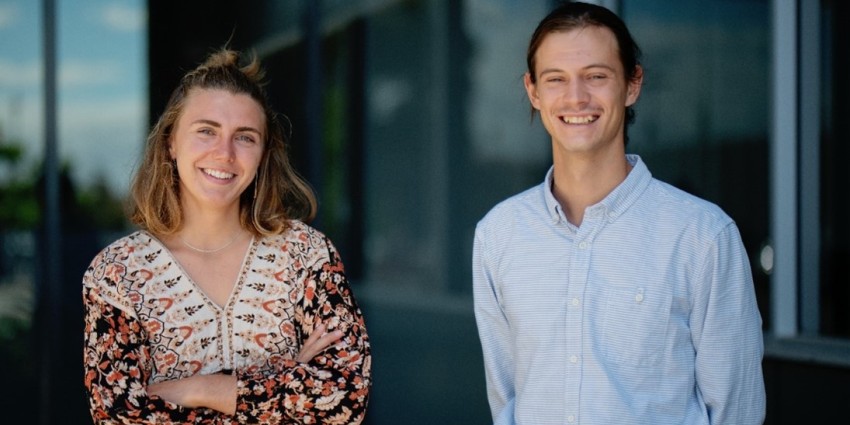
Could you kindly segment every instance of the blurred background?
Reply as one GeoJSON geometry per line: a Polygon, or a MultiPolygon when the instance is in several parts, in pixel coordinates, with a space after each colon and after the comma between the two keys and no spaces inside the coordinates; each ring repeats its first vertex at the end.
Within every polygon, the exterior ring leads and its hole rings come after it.
{"type": "MultiPolygon", "coordinates": [[[[372,339],[375,377],[367,424],[490,424],[479,343],[472,310],[470,261],[474,225],[496,202],[540,182],[551,162],[550,143],[539,121],[532,121],[522,84],[526,46],[534,27],[556,2],[547,0],[275,0],[240,2],[185,0],[0,0],[0,423],[90,424],[82,382],[82,334],[81,276],[97,250],[131,230],[121,208],[150,124],[157,118],[179,77],[221,45],[257,52],[267,68],[273,105],[292,120],[292,158],[319,194],[320,213],[314,225],[328,234],[340,249],[372,339]]],[[[839,266],[850,261],[848,174],[839,173],[848,154],[847,81],[839,76],[848,69],[848,3],[835,0],[615,0],[598,2],[622,15],[643,50],[646,76],[627,150],[641,155],[656,177],[719,204],[737,221],[751,260],[765,330],[768,424],[840,422],[850,389],[850,282],[839,266]]]]}

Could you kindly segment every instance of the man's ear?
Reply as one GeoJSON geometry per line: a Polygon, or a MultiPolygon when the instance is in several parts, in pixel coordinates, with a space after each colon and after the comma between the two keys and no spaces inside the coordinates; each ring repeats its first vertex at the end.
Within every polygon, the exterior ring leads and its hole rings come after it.
{"type": "Polygon", "coordinates": [[[523,78],[524,86],[526,90],[529,100],[531,104],[534,109],[539,110],[539,103],[540,103],[536,88],[536,83],[532,82],[530,73],[526,72],[523,78]]]}
{"type": "Polygon", "coordinates": [[[639,96],[641,90],[643,79],[643,70],[640,65],[636,65],[634,77],[628,81],[626,105],[627,107],[633,105],[637,100],[639,96]]]}

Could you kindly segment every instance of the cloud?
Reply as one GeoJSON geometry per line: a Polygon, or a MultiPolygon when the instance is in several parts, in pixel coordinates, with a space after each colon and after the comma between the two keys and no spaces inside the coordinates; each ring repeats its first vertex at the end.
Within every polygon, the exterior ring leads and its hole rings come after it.
{"type": "Polygon", "coordinates": [[[105,60],[97,61],[88,61],[77,60],[61,62],[59,71],[60,79],[59,83],[61,88],[73,88],[83,86],[93,86],[110,84],[121,81],[122,72],[120,63],[116,61],[105,60]]]}
{"type": "MultiPolygon", "coordinates": [[[[122,65],[117,61],[104,60],[100,61],[91,61],[74,60],[61,62],[59,66],[59,88],[63,89],[109,85],[121,82],[123,74],[122,65]]],[[[0,59],[0,89],[7,88],[21,89],[39,87],[43,82],[43,70],[41,62],[36,60],[23,63],[0,59]]]]}
{"type": "Polygon", "coordinates": [[[10,24],[16,20],[18,16],[18,10],[15,6],[11,4],[0,4],[0,29],[6,28],[11,26],[10,24]]]}
{"type": "Polygon", "coordinates": [[[143,29],[147,19],[146,12],[144,8],[138,6],[134,7],[119,3],[113,3],[103,8],[101,16],[107,27],[117,31],[128,32],[134,32],[143,29]]]}
{"type": "Polygon", "coordinates": [[[0,88],[7,88],[5,87],[15,88],[32,87],[40,83],[42,78],[42,68],[40,63],[34,60],[24,63],[15,62],[7,60],[0,59],[0,88]]]}
{"type": "Polygon", "coordinates": [[[81,186],[91,185],[98,177],[105,177],[113,193],[120,194],[126,193],[131,173],[140,155],[147,133],[147,104],[142,97],[127,96],[104,100],[91,100],[68,103],[60,107],[60,153],[63,159],[70,161],[75,182],[81,186]]]}

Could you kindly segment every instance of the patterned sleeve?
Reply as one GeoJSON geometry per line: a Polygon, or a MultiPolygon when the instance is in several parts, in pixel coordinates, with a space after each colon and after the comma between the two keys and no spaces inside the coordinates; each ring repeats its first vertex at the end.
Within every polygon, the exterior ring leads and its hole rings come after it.
{"type": "Polygon", "coordinates": [[[299,331],[302,343],[307,339],[315,324],[322,322],[329,323],[328,330],[340,329],[345,332],[340,342],[330,347],[305,364],[288,359],[279,372],[271,375],[239,375],[236,418],[241,423],[276,424],[280,423],[327,424],[358,424],[363,421],[371,385],[371,362],[370,347],[363,317],[345,277],[343,265],[336,250],[324,237],[323,244],[312,246],[322,251],[317,261],[306,264],[303,295],[296,316],[300,318],[299,331]]]}
{"type": "Polygon", "coordinates": [[[209,409],[190,409],[165,401],[158,397],[146,395],[146,383],[151,373],[151,363],[143,329],[140,321],[123,309],[106,302],[101,295],[101,290],[118,287],[118,282],[126,276],[128,267],[120,258],[115,258],[107,248],[94,260],[84,275],[83,299],[85,312],[84,351],[84,381],[93,420],[98,424],[217,424],[230,423],[227,416],[209,409]]]}

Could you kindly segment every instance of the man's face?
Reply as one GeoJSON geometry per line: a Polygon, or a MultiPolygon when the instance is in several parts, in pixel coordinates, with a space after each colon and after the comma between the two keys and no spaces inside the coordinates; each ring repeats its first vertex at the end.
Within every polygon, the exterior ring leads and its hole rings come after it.
{"type": "Polygon", "coordinates": [[[540,112],[542,123],[552,138],[555,156],[574,154],[591,157],[607,153],[618,153],[624,150],[623,132],[625,123],[625,108],[637,101],[643,74],[638,69],[636,81],[626,82],[624,70],[619,58],[616,37],[607,27],[588,26],[564,32],[550,33],[544,38],[535,55],[536,82],[532,82],[529,74],[525,75],[525,86],[532,106],[540,112]]]}

